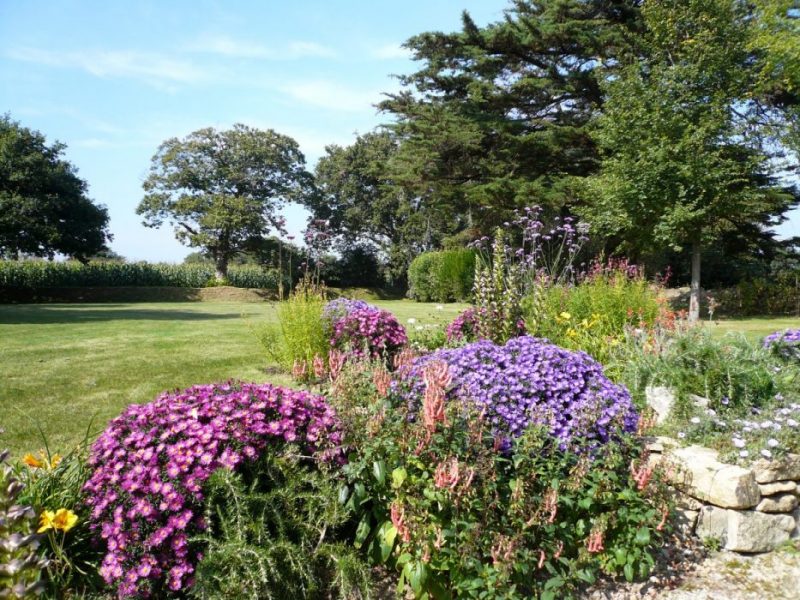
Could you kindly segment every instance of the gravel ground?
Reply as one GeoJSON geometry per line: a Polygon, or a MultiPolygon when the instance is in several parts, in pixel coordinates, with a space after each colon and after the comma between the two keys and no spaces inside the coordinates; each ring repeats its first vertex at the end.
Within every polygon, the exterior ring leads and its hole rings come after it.
{"type": "Polygon", "coordinates": [[[603,581],[585,592],[582,597],[588,600],[800,600],[800,547],[763,554],[747,555],[724,551],[707,551],[697,540],[675,539],[659,556],[656,570],[648,581],[633,584],[603,581]]]}

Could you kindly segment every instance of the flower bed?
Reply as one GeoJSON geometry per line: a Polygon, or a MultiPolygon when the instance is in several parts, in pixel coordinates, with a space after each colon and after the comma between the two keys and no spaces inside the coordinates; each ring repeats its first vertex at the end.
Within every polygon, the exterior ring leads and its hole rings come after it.
{"type": "Polygon", "coordinates": [[[176,591],[190,586],[200,550],[189,541],[206,526],[202,516],[204,483],[217,468],[235,470],[240,464],[253,461],[273,444],[295,443],[327,460],[336,460],[339,456],[336,414],[321,397],[302,391],[291,390],[266,384],[194,386],[179,393],[164,394],[151,403],[131,406],[111,423],[93,446],[90,463],[95,470],[85,486],[92,529],[107,549],[100,571],[107,583],[116,585],[120,596],[141,596],[160,592],[165,588],[176,591]]]}
{"type": "Polygon", "coordinates": [[[389,359],[409,341],[405,329],[389,311],[383,310],[359,300],[337,299],[327,304],[323,311],[323,318],[330,331],[330,344],[334,349],[346,351],[353,358],[378,358],[389,359]]]}
{"type": "Polygon", "coordinates": [[[484,339],[461,348],[441,350],[417,359],[395,388],[412,404],[423,396],[422,370],[433,361],[442,361],[448,365],[453,382],[448,394],[449,398],[472,402],[485,411],[492,425],[514,437],[521,435],[531,424],[545,425],[565,450],[577,436],[583,438],[590,444],[610,441],[616,431],[634,432],[639,418],[627,390],[605,378],[601,365],[584,353],[568,351],[539,338],[524,336],[510,339],[503,347],[484,339]]]}

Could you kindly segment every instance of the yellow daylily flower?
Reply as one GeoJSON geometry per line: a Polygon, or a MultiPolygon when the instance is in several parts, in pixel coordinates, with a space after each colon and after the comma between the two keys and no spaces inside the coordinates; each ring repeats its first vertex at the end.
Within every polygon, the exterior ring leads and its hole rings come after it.
{"type": "Polygon", "coordinates": [[[31,453],[28,453],[23,456],[22,461],[25,464],[29,467],[34,468],[41,468],[44,466],[44,462],[38,459],[31,453]]]}
{"type": "Polygon", "coordinates": [[[52,520],[53,528],[66,532],[70,530],[77,523],[78,519],[77,515],[72,511],[65,508],[62,508],[57,510],[52,520]]]}
{"type": "Polygon", "coordinates": [[[42,533],[50,529],[60,530],[66,532],[70,530],[77,523],[78,519],[77,515],[72,511],[65,508],[61,508],[55,511],[44,510],[40,517],[40,526],[36,533],[42,533]]]}
{"type": "Polygon", "coordinates": [[[40,516],[40,526],[36,533],[42,533],[48,530],[53,528],[53,521],[55,517],[55,512],[47,510],[44,510],[40,516]]]}

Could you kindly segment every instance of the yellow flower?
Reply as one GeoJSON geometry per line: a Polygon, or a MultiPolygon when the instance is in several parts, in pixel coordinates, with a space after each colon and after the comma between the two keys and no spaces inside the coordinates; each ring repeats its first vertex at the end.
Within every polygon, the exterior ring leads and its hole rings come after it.
{"type": "Polygon", "coordinates": [[[47,510],[43,511],[40,517],[40,526],[36,533],[42,533],[50,529],[60,530],[66,532],[70,530],[77,523],[78,519],[77,515],[72,511],[65,508],[61,508],[54,512],[47,510]]]}
{"type": "Polygon", "coordinates": [[[45,463],[38,459],[31,453],[24,454],[22,461],[23,463],[32,468],[39,468],[43,467],[45,463]]]}
{"type": "Polygon", "coordinates": [[[55,469],[62,459],[61,455],[55,454],[48,458],[48,457],[44,450],[39,450],[38,454],[38,458],[30,453],[25,454],[21,461],[29,467],[37,469],[42,468],[49,470],[55,469]]]}
{"type": "Polygon", "coordinates": [[[571,319],[571,314],[568,312],[561,312],[559,316],[560,316],[561,319],[567,320],[571,319]]]}
{"type": "Polygon", "coordinates": [[[53,528],[53,521],[55,517],[55,513],[52,511],[44,510],[40,516],[40,526],[36,533],[42,533],[52,528],[53,528]]]}
{"type": "Polygon", "coordinates": [[[57,510],[52,521],[53,528],[67,532],[77,523],[78,519],[77,515],[73,511],[63,508],[57,510]]]}

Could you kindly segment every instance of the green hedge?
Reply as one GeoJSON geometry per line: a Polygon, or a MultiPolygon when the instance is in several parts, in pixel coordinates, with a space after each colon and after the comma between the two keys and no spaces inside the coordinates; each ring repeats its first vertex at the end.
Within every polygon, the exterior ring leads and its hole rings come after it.
{"type": "MultiPolygon", "coordinates": [[[[718,302],[717,315],[732,316],[793,315],[800,316],[800,274],[787,273],[774,279],[757,278],[740,282],[735,287],[713,291],[708,294],[718,302]]],[[[709,301],[706,297],[706,308],[709,301]]]]}
{"type": "MultiPolygon", "coordinates": [[[[174,287],[201,288],[214,283],[214,266],[200,264],[178,265],[140,262],[136,263],[97,262],[84,265],[78,262],[35,261],[0,261],[0,287],[34,289],[43,288],[90,287],[174,287]]],[[[277,289],[279,275],[277,270],[248,265],[229,267],[228,284],[234,287],[268,289],[277,289]]]]}
{"type": "Polygon", "coordinates": [[[474,251],[465,249],[425,252],[414,259],[408,270],[409,296],[417,301],[426,302],[432,301],[436,302],[465,301],[470,298],[474,279],[476,255],[474,251]]]}

